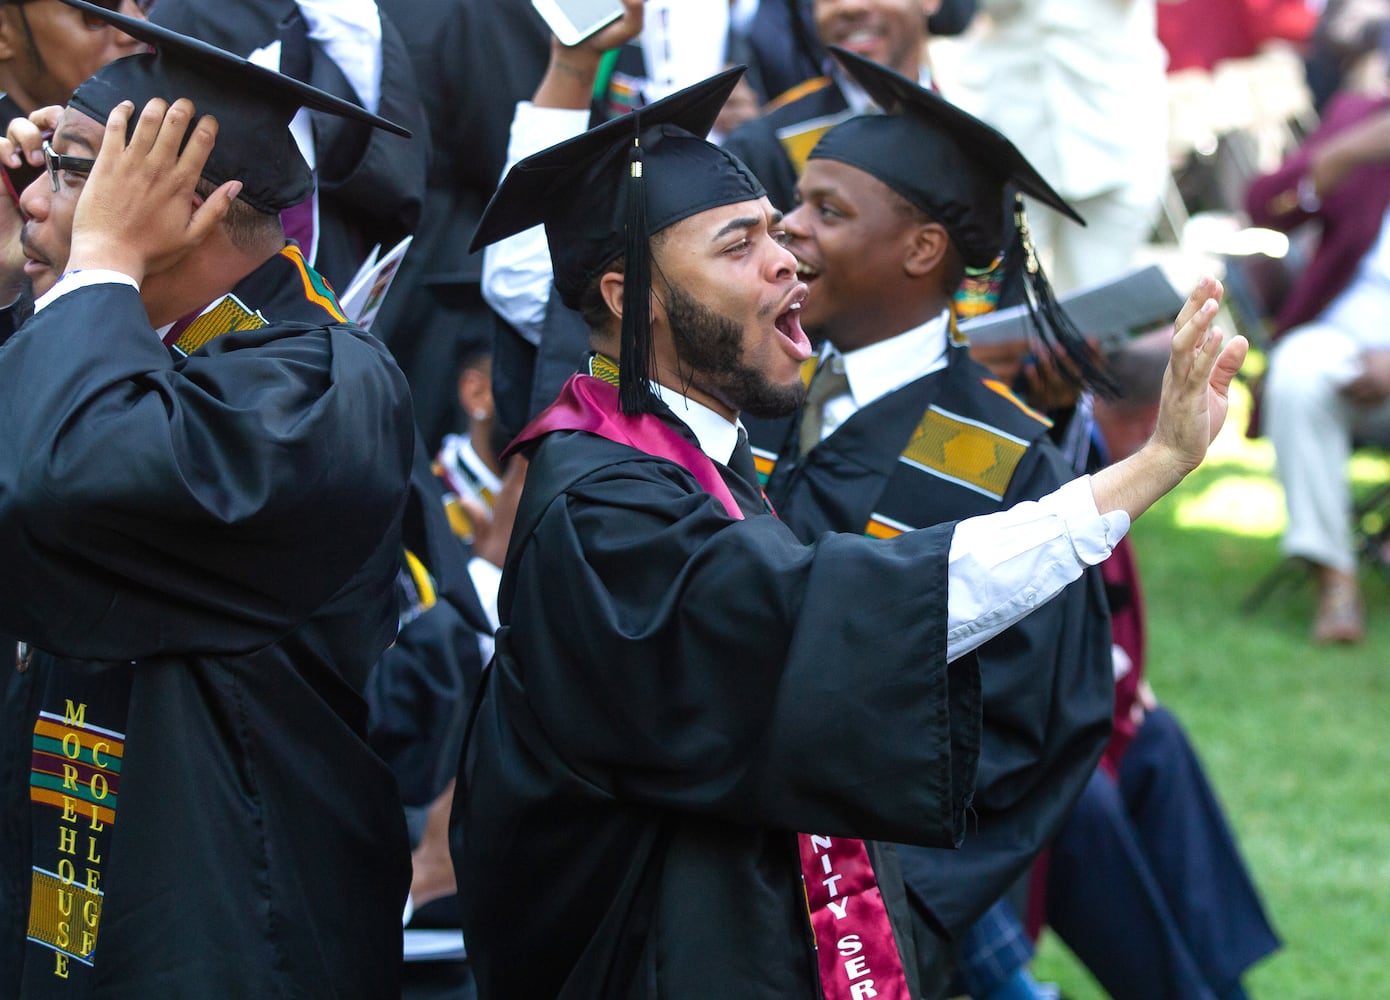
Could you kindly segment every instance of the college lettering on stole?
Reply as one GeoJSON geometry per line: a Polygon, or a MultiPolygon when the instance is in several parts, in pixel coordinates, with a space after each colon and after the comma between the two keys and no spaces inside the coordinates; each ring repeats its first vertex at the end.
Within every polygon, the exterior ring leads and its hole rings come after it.
{"type": "Polygon", "coordinates": [[[36,839],[28,933],[29,941],[53,950],[53,975],[67,979],[73,962],[94,966],[103,895],[106,846],[116,819],[120,775],[126,736],[87,722],[87,703],[67,700],[63,713],[41,712],[34,730],[30,788],[36,839]]]}

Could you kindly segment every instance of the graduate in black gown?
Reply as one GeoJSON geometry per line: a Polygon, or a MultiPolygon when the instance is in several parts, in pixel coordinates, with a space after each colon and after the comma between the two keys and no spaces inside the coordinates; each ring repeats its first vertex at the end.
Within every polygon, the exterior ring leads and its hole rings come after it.
{"type": "MultiPolygon", "coordinates": [[[[1062,212],[1071,211],[1005,138],[892,70],[836,49],[845,69],[891,114],[855,118],[830,130],[811,152],[800,182],[800,205],[784,222],[811,294],[802,316],[810,334],[827,339],[800,419],[748,422],[771,502],[800,539],[810,541],[827,531],[854,531],[881,538],[1000,509],[1050,493],[1075,474],[1049,437],[1050,423],[970,359],[951,307],[965,267],[985,268],[1007,251],[1010,266],[1024,257],[1022,246],[1005,246],[1005,186],[1015,184],[1062,212]]],[[[928,996],[946,995],[951,950],[970,926],[1019,879],[1062,824],[1100,757],[1109,733],[1113,685],[1109,615],[1099,568],[1093,568],[1038,612],[979,648],[985,722],[971,827],[960,852],[905,847],[899,852],[918,923],[915,938],[928,996]]],[[[1070,333],[1048,328],[1053,341],[1070,333]]]]}
{"type": "Polygon", "coordinates": [[[1206,283],[1180,316],[1163,431],[1134,459],[1018,509],[879,541],[832,533],[806,546],[764,507],[737,415],[790,413],[804,395],[798,371],[811,352],[796,316],[806,298],[776,213],[749,171],[702,138],[738,75],[735,70],[522,161],[505,178],[474,239],[480,244],[544,222],[561,299],[587,316],[597,354],[518,440],[532,459],[498,598],[502,627],[461,765],[452,823],[465,935],[482,997],[914,997],[917,986],[911,951],[893,917],[893,878],[876,876],[860,837],[950,846],[962,835],[977,759],[980,684],[971,651],[1102,560],[1129,522],[1199,462],[1225,411],[1225,391],[1243,356],[1243,340],[1223,354],[1208,332],[1216,283],[1206,283]]]}
{"type": "Polygon", "coordinates": [[[5,760],[3,806],[28,812],[32,839],[5,845],[6,886],[22,884],[22,896],[0,898],[0,992],[23,997],[392,995],[398,991],[400,916],[410,870],[396,783],[367,745],[362,684],[398,625],[394,587],[413,441],[405,381],[382,345],[346,322],[330,290],[283,235],[276,212],[306,195],[311,178],[285,126],[298,107],[310,104],[386,128],[392,124],[166,30],[82,4],[156,47],[108,65],[81,86],[56,121],[45,172],[25,190],[27,268],[39,297],[35,313],[0,350],[5,432],[0,447],[0,629],[24,640],[20,666],[39,681],[36,704],[6,706],[5,760]]]}
{"type": "Polygon", "coordinates": [[[149,13],[154,22],[242,56],[274,52],[279,64],[271,67],[335,96],[360,104],[367,99],[353,79],[363,77],[360,87],[370,93],[371,110],[410,129],[416,138],[409,139],[334,115],[310,113],[315,186],[308,200],[289,208],[283,219],[289,235],[300,243],[311,265],[342,293],[374,245],[380,245],[383,253],[417,228],[424,199],[429,148],[423,108],[409,51],[395,24],[372,3],[345,4],[337,22],[316,6],[301,7],[293,0],[161,0],[149,13]],[[338,35],[341,52],[315,38],[330,33],[338,35]],[[345,66],[352,59],[361,67],[345,66]]]}

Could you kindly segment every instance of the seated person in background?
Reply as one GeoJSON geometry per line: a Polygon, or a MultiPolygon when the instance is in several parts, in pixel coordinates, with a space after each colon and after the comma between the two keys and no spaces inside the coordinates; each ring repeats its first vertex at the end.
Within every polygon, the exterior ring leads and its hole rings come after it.
{"type": "Polygon", "coordinates": [[[1317,577],[1318,596],[1311,637],[1317,642],[1360,642],[1365,636],[1365,623],[1352,540],[1352,499],[1347,466],[1354,440],[1390,444],[1390,178],[1390,98],[1346,92],[1333,100],[1320,127],[1277,170],[1251,183],[1246,205],[1254,224],[1286,231],[1311,222],[1321,229],[1316,249],[1279,311],[1260,411],[1261,426],[1273,443],[1288,513],[1283,552],[1310,562],[1317,577]]]}
{"type": "MultiPolygon", "coordinates": [[[[449,855],[447,823],[458,760],[470,709],[492,649],[495,624],[484,605],[495,608],[497,567],[480,574],[481,552],[500,563],[511,521],[501,511],[514,508],[519,479],[482,503],[469,499],[468,541],[455,534],[446,507],[459,504],[439,478],[419,437],[403,528],[405,560],[397,579],[401,626],[395,643],[381,655],[366,683],[369,741],[397,778],[410,836],[412,873],[404,918],[407,929],[459,927],[459,915],[454,874],[449,855]],[[488,536],[494,527],[501,536],[498,545],[488,536]]],[[[407,961],[403,968],[404,995],[414,1000],[426,997],[472,997],[472,972],[464,960],[432,958],[407,961]]]]}
{"type": "MultiPolygon", "coordinates": [[[[1125,538],[1102,568],[1110,598],[1115,646],[1115,730],[1101,764],[1047,855],[1045,899],[1046,920],[1112,996],[1149,1000],[1214,997],[1227,1000],[1246,997],[1240,979],[1248,968],[1280,947],[1216,795],[1187,736],[1172,713],[1156,701],[1145,675],[1144,607],[1132,544],[1125,538]]],[[[1117,402],[1096,401],[1098,428],[1115,461],[1142,443],[1151,432],[1162,363],[1162,355],[1150,348],[1146,353],[1148,395],[1131,382],[1132,395],[1117,402]]]]}
{"type": "Polygon", "coordinates": [[[502,485],[503,468],[499,454],[507,442],[496,437],[497,422],[491,382],[492,353],[486,346],[479,346],[463,357],[456,381],[459,408],[468,421],[465,432],[446,435],[434,460],[433,470],[447,488],[444,500],[455,535],[470,543],[474,535],[473,523],[465,504],[481,505],[489,511],[502,485]]]}

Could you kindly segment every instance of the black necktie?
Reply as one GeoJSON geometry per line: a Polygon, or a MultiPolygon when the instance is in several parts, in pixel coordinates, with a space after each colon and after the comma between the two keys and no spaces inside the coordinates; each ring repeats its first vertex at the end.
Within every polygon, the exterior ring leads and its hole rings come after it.
{"type": "Polygon", "coordinates": [[[744,430],[739,427],[737,444],[727,463],[726,467],[732,475],[724,477],[735,499],[745,516],[753,516],[764,511],[764,502],[752,451],[744,430]]]}
{"type": "Polygon", "coordinates": [[[738,430],[737,443],[732,453],[728,464],[729,468],[756,489],[758,485],[758,476],[752,451],[745,431],[741,426],[738,430]]]}

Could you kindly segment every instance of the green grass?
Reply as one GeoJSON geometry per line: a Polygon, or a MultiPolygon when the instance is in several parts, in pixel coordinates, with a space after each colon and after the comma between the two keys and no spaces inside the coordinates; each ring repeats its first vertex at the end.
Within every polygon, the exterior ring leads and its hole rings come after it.
{"type": "MultiPolygon", "coordinates": [[[[1278,542],[1284,515],[1268,444],[1241,438],[1244,416],[1235,413],[1205,465],[1133,527],[1133,535],[1144,580],[1149,624],[1148,675],[1157,694],[1185,724],[1222,800],[1285,948],[1252,970],[1245,981],[1254,999],[1323,1000],[1333,997],[1390,997],[1390,824],[1384,811],[1390,803],[1390,666],[1386,654],[1390,586],[1372,569],[1361,570],[1370,625],[1368,642],[1356,648],[1315,648],[1308,639],[1314,588],[1304,579],[1280,590],[1248,617],[1239,608],[1257,580],[1280,561],[1278,542]]],[[[1106,996],[1054,935],[1045,932],[1034,971],[1039,978],[1059,982],[1069,1000],[1089,1000],[1106,996]]],[[[1390,478],[1390,462],[1358,457],[1352,475],[1362,489],[1390,478]]]]}

